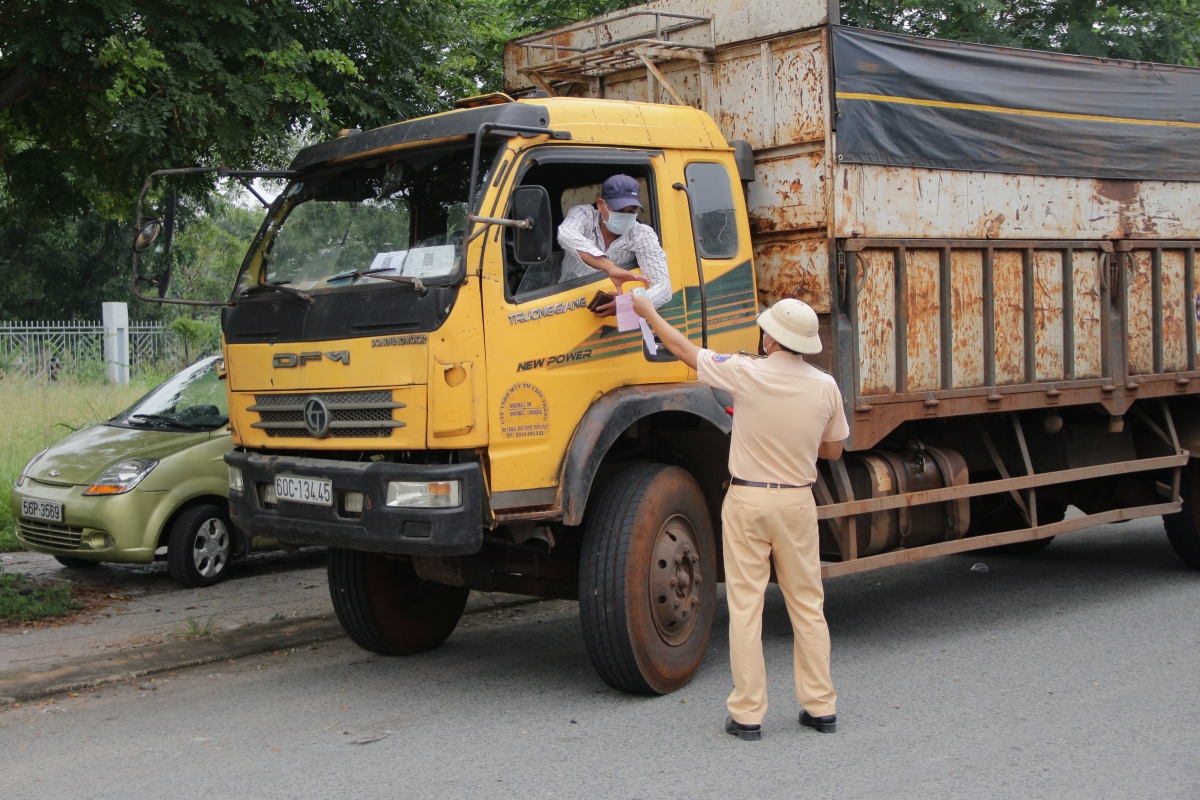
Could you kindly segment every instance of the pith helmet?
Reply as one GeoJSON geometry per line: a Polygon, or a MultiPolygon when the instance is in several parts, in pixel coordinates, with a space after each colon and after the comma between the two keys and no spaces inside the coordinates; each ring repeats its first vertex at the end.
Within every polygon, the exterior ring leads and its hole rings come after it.
{"type": "Polygon", "coordinates": [[[816,313],[808,304],[796,299],[787,298],[780,301],[758,315],[757,322],[760,328],[785,347],[798,353],[807,354],[815,354],[821,352],[822,347],[818,332],[818,318],[816,313]]]}

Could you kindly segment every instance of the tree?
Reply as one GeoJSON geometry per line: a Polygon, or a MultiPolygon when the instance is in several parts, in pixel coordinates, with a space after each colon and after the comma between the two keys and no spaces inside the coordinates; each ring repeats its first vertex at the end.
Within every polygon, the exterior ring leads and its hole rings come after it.
{"type": "Polygon", "coordinates": [[[1096,56],[1192,65],[1200,65],[1200,5],[1194,0],[918,0],[842,0],[842,19],[850,25],[926,36],[1096,56]]]}

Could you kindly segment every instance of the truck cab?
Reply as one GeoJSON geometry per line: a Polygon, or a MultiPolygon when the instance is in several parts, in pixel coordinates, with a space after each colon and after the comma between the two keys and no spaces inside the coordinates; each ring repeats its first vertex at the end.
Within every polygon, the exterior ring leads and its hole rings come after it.
{"type": "MultiPolygon", "coordinates": [[[[605,178],[621,173],[637,179],[644,205],[640,221],[654,229],[667,255],[672,294],[660,312],[699,343],[724,351],[757,350],[756,297],[742,178],[735,150],[703,111],[650,104],[540,97],[518,101],[492,97],[488,103],[334,140],[300,151],[290,169],[295,173],[272,207],[243,265],[223,326],[232,427],[238,448],[229,456],[232,513],[237,524],[290,544],[332,546],[331,591],[344,624],[360,645],[393,653],[423,649],[453,628],[415,637],[388,633],[387,623],[407,614],[428,622],[424,609],[398,601],[385,608],[379,599],[386,587],[430,585],[455,621],[470,588],[576,598],[584,507],[622,468],[650,461],[683,463],[706,434],[717,447],[706,494],[693,474],[676,468],[692,507],[684,509],[687,582],[700,585],[660,627],[703,631],[688,648],[697,659],[707,639],[717,568],[712,512],[719,500],[722,443],[730,425],[725,406],[685,364],[587,308],[597,290],[617,291],[604,272],[562,281],[562,251],[554,233],[572,206],[594,203],[605,178]]],[[[668,691],[695,667],[687,668],[632,690],[668,691]]],[[[674,568],[679,532],[656,522],[674,568]]],[[[661,597],[680,570],[663,571],[661,597]]]]}

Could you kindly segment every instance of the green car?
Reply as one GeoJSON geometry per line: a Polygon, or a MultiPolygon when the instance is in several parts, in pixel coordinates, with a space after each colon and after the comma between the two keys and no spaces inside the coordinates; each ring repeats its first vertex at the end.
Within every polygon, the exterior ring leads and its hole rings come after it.
{"type": "Polygon", "coordinates": [[[254,538],[234,528],[228,514],[228,472],[223,458],[232,446],[225,389],[218,373],[219,355],[203,359],[166,381],[125,411],[102,424],[77,431],[30,459],[10,494],[18,541],[29,550],[50,554],[67,567],[88,567],[102,562],[147,563],[165,558],[171,578],[185,587],[208,586],[223,579],[233,560],[253,550],[274,548],[274,540],[254,538]]]}

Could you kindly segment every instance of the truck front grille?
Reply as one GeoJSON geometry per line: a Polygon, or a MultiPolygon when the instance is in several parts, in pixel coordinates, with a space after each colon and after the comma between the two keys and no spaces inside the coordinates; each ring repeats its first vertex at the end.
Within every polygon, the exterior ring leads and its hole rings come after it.
{"type": "Polygon", "coordinates": [[[30,520],[18,518],[17,525],[20,536],[26,541],[32,544],[64,550],[74,550],[79,548],[84,529],[80,527],[47,522],[38,520],[30,520]]]}
{"type": "Polygon", "coordinates": [[[374,391],[255,395],[255,404],[247,410],[258,412],[260,420],[251,426],[265,430],[269,437],[292,438],[312,438],[304,419],[304,405],[312,397],[323,399],[330,413],[329,436],[335,438],[386,438],[391,436],[394,429],[405,426],[405,422],[393,419],[393,409],[405,408],[406,404],[393,401],[391,390],[372,390],[374,391]]]}

